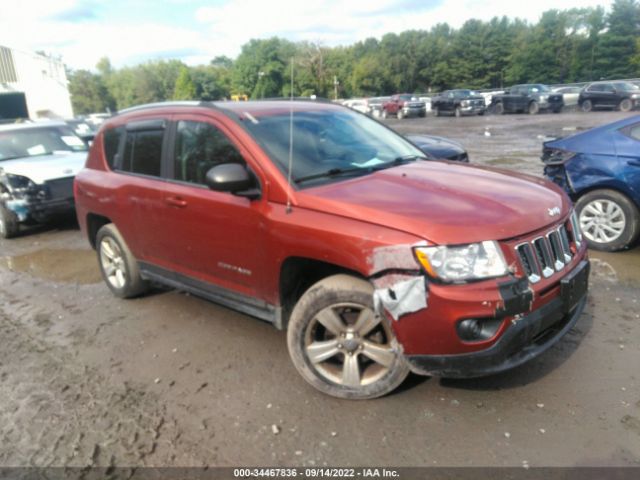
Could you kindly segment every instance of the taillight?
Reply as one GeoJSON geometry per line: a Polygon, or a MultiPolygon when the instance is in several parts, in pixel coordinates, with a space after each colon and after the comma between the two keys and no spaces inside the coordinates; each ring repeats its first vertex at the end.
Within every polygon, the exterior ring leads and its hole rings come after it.
{"type": "Polygon", "coordinates": [[[544,147],[541,159],[546,165],[560,165],[565,163],[577,155],[577,153],[565,150],[554,148],[544,147]]]}

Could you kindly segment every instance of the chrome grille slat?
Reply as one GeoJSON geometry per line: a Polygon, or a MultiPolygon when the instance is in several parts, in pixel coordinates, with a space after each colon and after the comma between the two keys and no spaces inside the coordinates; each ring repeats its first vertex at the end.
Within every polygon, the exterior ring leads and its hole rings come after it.
{"type": "MultiPolygon", "coordinates": [[[[525,274],[531,283],[536,283],[543,278],[550,278],[557,272],[562,271],[570,262],[573,257],[572,248],[572,243],[577,247],[575,237],[570,239],[567,229],[567,225],[564,224],[547,231],[545,235],[536,237],[530,240],[515,246],[516,253],[525,274]]],[[[569,224],[571,220],[566,223],[569,224]]]]}

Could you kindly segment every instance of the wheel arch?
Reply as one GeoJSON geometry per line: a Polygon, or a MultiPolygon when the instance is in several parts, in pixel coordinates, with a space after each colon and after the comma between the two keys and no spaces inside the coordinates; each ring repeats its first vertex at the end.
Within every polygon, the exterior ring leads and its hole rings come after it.
{"type": "Polygon", "coordinates": [[[617,182],[613,183],[602,183],[591,185],[574,193],[570,194],[571,200],[575,203],[582,197],[587,194],[594,191],[601,190],[609,190],[614,191],[625,196],[640,212],[640,203],[634,199],[634,195],[628,189],[624,188],[624,184],[620,182],[620,183],[617,182]]]}
{"type": "Polygon", "coordinates": [[[86,217],[87,235],[89,242],[93,249],[96,249],[96,240],[98,231],[105,225],[113,222],[108,217],[101,215],[93,213],[88,213],[86,217]]]}
{"type": "Polygon", "coordinates": [[[285,259],[280,266],[280,273],[278,282],[280,303],[282,310],[282,327],[286,328],[291,313],[295,305],[302,295],[313,285],[323,279],[336,274],[345,274],[366,280],[366,276],[361,273],[346,267],[332,263],[306,257],[293,256],[285,259]]]}

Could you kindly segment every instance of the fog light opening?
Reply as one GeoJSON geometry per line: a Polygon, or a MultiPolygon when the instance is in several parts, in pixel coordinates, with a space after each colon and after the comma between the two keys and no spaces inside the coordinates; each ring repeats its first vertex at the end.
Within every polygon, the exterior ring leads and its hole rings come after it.
{"type": "Polygon", "coordinates": [[[459,337],[464,341],[468,342],[481,341],[489,339],[495,335],[502,322],[502,319],[490,318],[484,319],[463,319],[457,323],[456,328],[459,337]]]}

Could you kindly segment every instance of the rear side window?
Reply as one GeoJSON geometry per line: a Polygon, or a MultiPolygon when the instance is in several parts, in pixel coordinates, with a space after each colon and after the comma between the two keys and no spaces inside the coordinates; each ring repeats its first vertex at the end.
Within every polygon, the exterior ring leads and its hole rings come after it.
{"type": "Polygon", "coordinates": [[[213,125],[208,123],[192,121],[178,121],[175,145],[174,176],[176,180],[199,184],[204,184],[207,171],[216,165],[224,163],[245,163],[243,157],[231,141],[217,128],[213,125]]]}
{"type": "Polygon", "coordinates": [[[140,130],[136,131],[127,131],[122,170],[134,173],[152,176],[161,176],[161,160],[163,136],[164,130],[140,130]]]}
{"type": "Polygon", "coordinates": [[[631,126],[628,131],[628,135],[633,138],[639,141],[640,141],[640,124],[636,124],[636,125],[631,126]]]}
{"type": "Polygon", "coordinates": [[[602,84],[593,84],[595,85],[591,85],[588,89],[588,91],[593,92],[600,92],[604,91],[604,85],[602,84]]]}
{"type": "Polygon", "coordinates": [[[109,168],[113,169],[114,168],[116,156],[118,152],[119,146],[125,132],[124,126],[121,126],[105,131],[103,139],[104,148],[104,152],[105,158],[109,168]]]}

